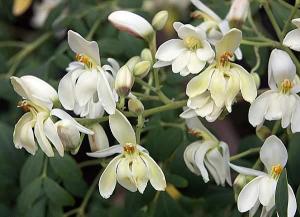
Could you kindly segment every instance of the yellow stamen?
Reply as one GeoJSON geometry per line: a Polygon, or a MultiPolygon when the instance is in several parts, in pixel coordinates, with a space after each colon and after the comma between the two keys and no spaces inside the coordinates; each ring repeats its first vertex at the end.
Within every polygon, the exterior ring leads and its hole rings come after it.
{"type": "Polygon", "coordinates": [[[80,54],[76,54],[75,59],[80,62],[84,63],[87,67],[91,68],[93,65],[93,61],[86,55],[80,54]]]}
{"type": "Polygon", "coordinates": [[[293,84],[290,80],[286,79],[285,78],[281,84],[281,92],[283,93],[287,93],[293,88],[293,84]]]}
{"type": "Polygon", "coordinates": [[[26,101],[22,101],[18,102],[18,103],[17,107],[22,109],[22,111],[27,112],[31,111],[30,110],[30,106],[31,107],[26,101]]]}
{"type": "Polygon", "coordinates": [[[136,146],[130,143],[126,143],[128,144],[125,144],[123,148],[125,153],[128,154],[132,154],[136,152],[136,146]]]}
{"type": "Polygon", "coordinates": [[[184,44],[188,49],[193,50],[193,51],[198,49],[202,47],[201,41],[195,37],[191,36],[187,36],[189,37],[184,38],[184,44]]]}
{"type": "Polygon", "coordinates": [[[279,164],[272,166],[272,175],[275,177],[279,177],[283,169],[283,167],[279,164]]]}
{"type": "Polygon", "coordinates": [[[225,52],[225,53],[220,56],[220,60],[219,61],[221,65],[221,66],[225,66],[230,60],[233,56],[233,53],[228,51],[225,52]]]}

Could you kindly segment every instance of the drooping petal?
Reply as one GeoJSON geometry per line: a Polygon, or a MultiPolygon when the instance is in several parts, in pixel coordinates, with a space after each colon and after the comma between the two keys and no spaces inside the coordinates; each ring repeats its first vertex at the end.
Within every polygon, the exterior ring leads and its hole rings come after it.
{"type": "Polygon", "coordinates": [[[149,41],[154,33],[154,31],[150,23],[142,17],[138,15],[128,11],[123,11],[119,10],[121,11],[115,11],[111,13],[108,17],[108,20],[117,28],[122,31],[125,31],[135,36],[143,38],[149,41]]]}
{"type": "Polygon", "coordinates": [[[213,74],[211,79],[209,88],[211,95],[211,96],[215,103],[218,107],[222,106],[224,103],[226,91],[226,81],[224,77],[223,72],[219,71],[220,70],[215,70],[214,74],[213,74]]]}
{"type": "Polygon", "coordinates": [[[39,145],[44,153],[49,157],[53,157],[54,155],[54,153],[51,145],[46,137],[44,130],[44,122],[48,115],[46,114],[48,113],[38,113],[36,119],[36,123],[34,127],[34,133],[39,145]]]}
{"type": "Polygon", "coordinates": [[[280,139],[276,136],[272,135],[266,139],[260,151],[260,158],[263,163],[267,169],[269,173],[271,172],[272,168],[272,166],[280,165],[283,167],[285,167],[288,158],[288,154],[286,149],[284,145],[280,139]]]}
{"type": "Polygon", "coordinates": [[[215,148],[211,150],[206,154],[207,161],[213,166],[216,171],[220,181],[220,183],[223,187],[225,185],[226,173],[226,169],[225,167],[223,158],[221,154],[217,148],[215,148]]]}
{"type": "Polygon", "coordinates": [[[200,141],[197,141],[193,143],[189,145],[188,145],[184,151],[183,157],[186,165],[191,172],[197,175],[201,175],[201,173],[199,169],[195,163],[195,154],[201,144],[200,141]]]}
{"type": "Polygon", "coordinates": [[[158,191],[164,191],[166,187],[166,182],[165,177],[161,169],[153,159],[147,154],[142,154],[141,157],[143,159],[147,166],[149,171],[149,178],[150,182],[154,189],[155,189],[158,191]]]}
{"type": "Polygon", "coordinates": [[[213,143],[211,142],[205,142],[201,144],[199,144],[198,149],[195,154],[195,163],[200,171],[201,175],[202,176],[205,183],[209,181],[209,176],[207,170],[204,165],[204,159],[208,151],[213,147],[213,143]]]}
{"type": "Polygon", "coordinates": [[[225,168],[225,174],[227,175],[225,175],[227,183],[231,186],[232,185],[231,176],[230,168],[229,164],[230,160],[230,154],[228,144],[225,144],[227,143],[221,141],[220,144],[221,149],[222,147],[223,155],[222,154],[223,159],[225,168]]]}
{"type": "Polygon", "coordinates": [[[222,181],[220,175],[219,176],[218,172],[214,166],[206,159],[204,161],[206,167],[213,178],[216,184],[218,185],[222,184],[222,181]]]}
{"type": "Polygon", "coordinates": [[[45,134],[47,137],[49,139],[56,149],[61,157],[63,157],[64,153],[64,148],[62,143],[59,137],[58,133],[57,128],[53,122],[50,117],[44,122],[44,130],[45,134]]]}
{"type": "Polygon", "coordinates": [[[231,112],[232,110],[232,104],[237,94],[239,93],[240,89],[239,73],[235,70],[232,69],[231,72],[231,74],[228,80],[226,88],[226,96],[225,105],[227,109],[228,112],[231,112]]]}
{"type": "Polygon", "coordinates": [[[136,140],[135,133],[129,121],[128,120],[120,111],[116,110],[115,114],[109,116],[109,122],[110,128],[112,133],[116,139],[121,145],[126,145],[124,144],[129,143],[136,144],[136,140]]]}
{"type": "Polygon", "coordinates": [[[68,33],[68,43],[72,51],[76,53],[77,54],[82,54],[86,55],[91,58],[95,61],[97,65],[101,65],[100,60],[99,48],[97,42],[93,41],[88,41],[85,39],[78,33],[71,30],[69,30],[68,33]]]}
{"type": "Polygon", "coordinates": [[[258,199],[259,191],[259,184],[262,177],[256,177],[245,186],[244,187],[240,193],[238,197],[237,202],[238,210],[241,212],[246,212],[250,210],[250,209],[254,207],[258,199]]]}
{"type": "Polygon", "coordinates": [[[289,184],[288,187],[288,208],[287,212],[288,210],[288,215],[286,216],[291,217],[293,217],[295,215],[297,208],[297,203],[295,195],[293,191],[293,190],[289,184]]]}
{"type": "Polygon", "coordinates": [[[266,173],[253,169],[240,166],[239,166],[229,163],[230,167],[237,172],[244,175],[253,176],[263,176],[267,175],[266,173]]]}
{"type": "Polygon", "coordinates": [[[214,102],[212,101],[210,101],[203,106],[195,110],[195,112],[196,112],[198,116],[205,117],[210,114],[211,114],[214,108],[214,102]]]}
{"type": "Polygon", "coordinates": [[[113,192],[115,188],[116,184],[116,170],[122,156],[118,156],[111,160],[111,161],[105,169],[100,178],[99,183],[99,191],[102,197],[105,198],[109,198],[113,192]]]}
{"type": "Polygon", "coordinates": [[[265,119],[268,120],[278,120],[282,118],[283,112],[281,108],[282,98],[283,98],[281,93],[275,92],[271,94],[269,98],[268,107],[267,111],[265,115],[265,119]]]}
{"type": "Polygon", "coordinates": [[[207,94],[203,93],[203,94],[195,96],[196,97],[192,97],[188,99],[187,104],[188,107],[194,109],[200,108],[207,104],[210,100],[211,99],[210,94],[207,94]]]}
{"type": "Polygon", "coordinates": [[[147,183],[149,179],[148,169],[145,163],[140,157],[137,157],[133,159],[132,166],[132,173],[133,179],[134,179],[139,192],[142,193],[143,193],[147,185],[147,183]]]}
{"type": "Polygon", "coordinates": [[[300,29],[295,29],[293,30],[289,32],[288,32],[283,41],[283,45],[284,45],[292,49],[292,50],[299,51],[300,51],[300,45],[299,41],[300,33],[300,29]]]}
{"type": "Polygon", "coordinates": [[[190,118],[196,117],[197,115],[197,114],[194,109],[188,109],[186,110],[180,114],[180,117],[185,119],[190,118]]]}
{"type": "Polygon", "coordinates": [[[157,51],[155,57],[160,61],[168,62],[173,60],[179,56],[182,52],[186,50],[182,40],[178,39],[172,39],[165,42],[161,45],[160,46],[157,51]]]}
{"type": "Polygon", "coordinates": [[[94,152],[103,150],[108,148],[109,146],[109,144],[107,136],[103,128],[100,124],[97,123],[90,126],[91,130],[95,133],[93,135],[89,135],[88,137],[90,145],[91,151],[94,152]]]}
{"type": "Polygon", "coordinates": [[[194,117],[186,119],[186,124],[188,128],[193,130],[197,130],[207,133],[211,138],[213,140],[217,141],[217,138],[205,127],[199,119],[198,117],[194,117]]]}
{"type": "Polygon", "coordinates": [[[89,153],[87,153],[88,156],[98,158],[102,158],[110,156],[115,154],[119,154],[123,152],[123,146],[121,145],[116,145],[109,147],[105,149],[89,153]]]}
{"type": "Polygon", "coordinates": [[[255,216],[256,213],[260,205],[260,203],[258,199],[255,204],[249,211],[249,217],[251,217],[255,216]]]}
{"type": "Polygon", "coordinates": [[[133,179],[132,175],[132,171],[129,166],[130,163],[129,159],[125,158],[122,158],[119,163],[117,169],[117,179],[119,184],[128,190],[132,192],[133,192],[137,191],[137,187],[133,179]]]}
{"type": "Polygon", "coordinates": [[[206,62],[201,60],[197,57],[196,53],[192,52],[191,52],[189,61],[187,65],[188,69],[192,74],[196,74],[202,71],[202,70],[205,66],[206,62]]]}
{"type": "Polygon", "coordinates": [[[296,97],[293,95],[282,95],[281,100],[279,100],[283,103],[281,103],[282,117],[281,124],[282,128],[286,128],[290,125],[291,121],[292,114],[295,109],[296,101],[296,97]]]}
{"type": "Polygon", "coordinates": [[[291,118],[291,129],[293,133],[298,132],[300,132],[300,123],[299,125],[300,121],[300,100],[299,96],[295,94],[296,99],[295,108],[291,118]]]}
{"type": "Polygon", "coordinates": [[[268,206],[272,201],[270,200],[274,199],[274,196],[276,188],[276,181],[272,178],[268,176],[265,176],[261,178],[259,184],[259,199],[260,203],[264,206],[268,206]]]}
{"type": "Polygon", "coordinates": [[[72,75],[73,71],[69,72],[60,80],[58,87],[58,93],[59,99],[64,108],[68,110],[73,110],[74,108],[75,100],[75,96],[74,85],[72,79],[72,75]]]}
{"type": "Polygon", "coordinates": [[[60,109],[54,109],[51,111],[51,115],[55,116],[61,119],[62,120],[67,120],[71,121],[72,124],[77,127],[78,130],[83,133],[93,135],[94,133],[94,132],[85,127],[80,124],[72,117],[67,113],[64,111],[60,109]]]}

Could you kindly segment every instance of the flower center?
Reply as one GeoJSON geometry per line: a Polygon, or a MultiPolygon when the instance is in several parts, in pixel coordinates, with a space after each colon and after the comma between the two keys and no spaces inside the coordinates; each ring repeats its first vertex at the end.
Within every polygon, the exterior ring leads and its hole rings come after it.
{"type": "Polygon", "coordinates": [[[292,88],[293,88],[293,84],[292,81],[288,80],[289,79],[284,79],[281,84],[281,85],[280,89],[282,93],[289,93],[292,88]]]}
{"type": "Polygon", "coordinates": [[[75,59],[79,62],[83,63],[84,64],[89,68],[92,68],[94,65],[93,61],[86,55],[80,54],[76,54],[75,59]]]}
{"type": "Polygon", "coordinates": [[[136,146],[135,145],[130,143],[126,143],[123,148],[125,153],[131,155],[135,153],[136,151],[136,146]]]}
{"type": "Polygon", "coordinates": [[[202,47],[201,41],[195,37],[191,36],[187,36],[189,37],[184,38],[184,45],[189,49],[194,51],[202,47]]]}
{"type": "Polygon", "coordinates": [[[20,107],[22,111],[25,112],[29,112],[31,107],[33,107],[26,102],[28,101],[20,101],[20,103],[19,101],[17,106],[19,109],[20,107]]]}
{"type": "Polygon", "coordinates": [[[228,51],[225,52],[225,53],[220,56],[220,58],[219,62],[221,66],[225,66],[229,61],[230,63],[230,59],[233,57],[233,53],[228,51]]]}
{"type": "Polygon", "coordinates": [[[272,175],[274,178],[278,178],[280,175],[283,169],[283,167],[279,164],[272,166],[272,175]]]}

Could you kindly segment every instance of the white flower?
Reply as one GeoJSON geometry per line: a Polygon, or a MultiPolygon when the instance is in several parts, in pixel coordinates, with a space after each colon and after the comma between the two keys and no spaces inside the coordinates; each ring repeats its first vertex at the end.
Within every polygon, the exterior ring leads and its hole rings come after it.
{"type": "Polygon", "coordinates": [[[116,145],[103,150],[92,153],[88,153],[89,156],[103,158],[118,153],[118,155],[108,164],[101,177],[99,183],[99,190],[102,197],[106,198],[110,197],[114,190],[117,182],[125,188],[133,192],[138,191],[142,194],[146,187],[148,180],[154,188],[159,191],[163,191],[166,187],[166,183],[164,175],[161,169],[149,155],[146,149],[136,143],[136,138],[135,133],[130,123],[122,113],[117,110],[115,114],[109,116],[109,124],[113,135],[120,144],[121,145],[116,145]]]}
{"type": "Polygon", "coordinates": [[[114,81],[113,77],[107,70],[114,71],[113,67],[105,66],[101,67],[98,44],[94,41],[90,42],[85,39],[77,33],[70,30],[68,33],[68,43],[73,52],[75,52],[77,61],[71,63],[67,69],[68,72],[60,81],[58,89],[59,99],[66,110],[74,110],[75,113],[92,118],[103,114],[103,109],[110,114],[114,113],[116,106],[117,97],[112,88],[114,81]]]}
{"type": "Polygon", "coordinates": [[[17,149],[25,148],[30,153],[34,155],[38,148],[35,141],[35,137],[42,151],[49,157],[54,156],[54,153],[50,142],[52,143],[60,155],[63,156],[64,152],[64,147],[60,138],[57,127],[50,116],[55,116],[63,120],[67,120],[81,132],[89,134],[93,134],[93,132],[78,123],[67,113],[60,109],[52,109],[53,101],[57,99],[57,93],[49,84],[33,76],[24,76],[20,78],[11,77],[11,82],[14,89],[24,100],[20,102],[18,107],[22,108],[26,112],[20,119],[15,126],[13,137],[13,141],[17,149]]]}
{"type": "Polygon", "coordinates": [[[106,149],[109,147],[109,144],[107,136],[103,128],[100,124],[97,123],[92,125],[91,124],[90,128],[94,133],[93,135],[89,135],[88,137],[90,146],[92,152],[94,152],[106,149]]]}
{"type": "Polygon", "coordinates": [[[231,25],[232,23],[234,27],[241,27],[245,21],[247,17],[249,9],[250,3],[249,5],[249,0],[233,0],[229,11],[226,17],[226,21],[227,19],[231,25]]]}
{"type": "MultiPolygon", "coordinates": [[[[263,206],[262,213],[263,216],[269,216],[273,209],[275,205],[275,194],[277,182],[280,175],[287,162],[288,156],[287,150],[284,145],[279,138],[273,135],[266,139],[260,151],[260,159],[263,163],[267,171],[267,173],[248,168],[238,166],[231,164],[231,168],[244,175],[257,176],[245,186],[240,193],[237,200],[238,210],[241,212],[245,212],[250,211],[250,216],[254,216],[259,207],[260,203],[263,206]]],[[[296,199],[293,191],[290,185],[288,185],[288,217],[294,217],[297,207],[296,199]]]]}
{"type": "Polygon", "coordinates": [[[229,62],[233,56],[233,52],[238,48],[242,37],[241,31],[237,29],[232,29],[227,33],[225,34],[223,38],[216,43],[216,60],[206,69],[203,72],[191,79],[187,86],[186,93],[189,98],[187,105],[190,108],[182,114],[181,117],[186,118],[192,115],[192,113],[205,118],[209,121],[214,121],[221,113],[225,105],[228,112],[231,112],[233,103],[237,94],[241,92],[242,96],[246,101],[251,102],[256,98],[257,90],[254,78],[242,66],[229,62]]]}
{"type": "Polygon", "coordinates": [[[121,11],[115,11],[111,13],[108,17],[108,20],[118,29],[122,31],[125,31],[137,37],[143,38],[148,41],[152,40],[154,36],[154,32],[153,28],[149,22],[147,20],[140,16],[134,13],[128,11],[124,11],[120,10],[121,11]]]}
{"type": "Polygon", "coordinates": [[[299,40],[300,34],[300,18],[296,18],[298,19],[293,19],[292,22],[295,26],[296,24],[297,29],[295,29],[289,32],[285,37],[283,41],[283,45],[284,45],[296,51],[300,51],[300,44],[299,40]]]}
{"type": "Polygon", "coordinates": [[[188,145],[184,152],[184,160],[186,164],[190,171],[196,174],[202,176],[205,183],[209,181],[209,177],[208,170],[214,179],[217,185],[225,186],[225,180],[230,186],[232,185],[230,171],[229,162],[229,158],[230,158],[228,145],[225,142],[219,141],[206,129],[197,117],[195,118],[185,119],[189,130],[194,136],[201,137],[204,139],[191,143],[193,144],[188,145]]]}
{"type": "MultiPolygon", "coordinates": [[[[222,20],[217,14],[199,0],[191,0],[192,4],[200,10],[200,11],[201,12],[197,11],[192,15],[198,17],[199,16],[203,18],[205,20],[198,26],[200,27],[206,32],[208,40],[211,44],[215,45],[217,41],[218,41],[223,38],[221,37],[225,34],[230,30],[230,27],[227,19],[222,20]]],[[[239,47],[234,52],[237,59],[242,59],[242,53],[239,47]]]]}
{"type": "Polygon", "coordinates": [[[175,73],[180,73],[180,75],[185,76],[191,73],[196,74],[200,72],[205,67],[206,63],[212,61],[214,57],[214,52],[206,38],[205,32],[201,28],[193,26],[189,24],[184,25],[184,24],[177,22],[173,24],[175,30],[176,30],[180,39],[172,39],[164,43],[159,47],[155,56],[158,62],[154,64],[154,67],[161,67],[165,66],[172,65],[172,71],[175,73]]]}
{"type": "Polygon", "coordinates": [[[272,90],[269,90],[260,95],[252,104],[249,110],[249,122],[254,126],[261,126],[265,120],[281,120],[281,124],[282,128],[287,128],[290,124],[292,132],[300,132],[300,127],[299,123],[300,119],[300,99],[297,94],[300,90],[299,79],[296,75],[296,68],[288,54],[284,51],[276,49],[274,49],[270,56],[268,70],[268,78],[269,86],[272,90]]]}

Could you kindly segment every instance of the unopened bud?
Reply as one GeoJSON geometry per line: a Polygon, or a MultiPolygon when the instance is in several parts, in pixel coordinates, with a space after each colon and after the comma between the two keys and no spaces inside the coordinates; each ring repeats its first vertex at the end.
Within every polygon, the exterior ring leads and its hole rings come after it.
{"type": "Polygon", "coordinates": [[[134,78],[131,71],[129,69],[127,65],[122,66],[117,73],[115,80],[115,88],[119,96],[124,97],[126,97],[130,92],[134,82],[134,78]]]}
{"type": "Polygon", "coordinates": [[[104,130],[100,124],[97,123],[90,126],[90,128],[94,133],[93,135],[89,135],[88,137],[90,146],[92,152],[99,151],[105,149],[109,147],[109,144],[107,136],[104,130]]]}
{"type": "Polygon", "coordinates": [[[139,56],[135,56],[131,58],[130,58],[125,65],[127,65],[127,66],[131,72],[132,70],[133,72],[134,67],[137,63],[141,61],[141,57],[139,56]]]}
{"type": "Polygon", "coordinates": [[[129,99],[128,103],[128,107],[129,111],[130,111],[138,115],[142,114],[144,110],[144,107],[141,101],[136,98],[131,98],[133,99],[129,99]]]}
{"type": "Polygon", "coordinates": [[[260,126],[262,127],[257,127],[256,130],[256,134],[258,138],[262,141],[266,141],[264,140],[269,137],[272,133],[270,129],[269,128],[265,126],[260,126]]]}
{"type": "Polygon", "coordinates": [[[249,8],[249,0],[233,0],[229,11],[226,18],[228,20],[231,27],[241,28],[247,17],[248,12],[249,8]]]}
{"type": "Polygon", "coordinates": [[[160,11],[153,17],[152,22],[152,26],[153,26],[155,30],[159,30],[163,29],[168,19],[168,12],[165,10],[161,11],[160,11]]]}
{"type": "Polygon", "coordinates": [[[253,78],[255,82],[256,86],[256,88],[259,88],[260,84],[260,75],[259,77],[258,73],[251,73],[251,75],[253,78]]]}
{"type": "Polygon", "coordinates": [[[151,68],[151,62],[147,61],[142,61],[138,63],[135,66],[133,71],[135,76],[141,77],[142,78],[146,76],[149,72],[151,68]]]}
{"type": "Polygon", "coordinates": [[[235,199],[237,201],[238,196],[241,191],[247,183],[253,179],[251,176],[247,176],[245,175],[239,174],[236,178],[233,184],[233,187],[235,199]]]}
{"type": "Polygon", "coordinates": [[[142,60],[150,61],[152,64],[153,60],[153,59],[150,49],[146,48],[142,50],[141,55],[142,60]]]}
{"type": "Polygon", "coordinates": [[[56,121],[57,132],[62,143],[64,147],[65,151],[71,151],[71,152],[77,149],[80,145],[80,133],[78,129],[74,125],[71,121],[67,120],[62,120],[57,122],[56,121]]]}

